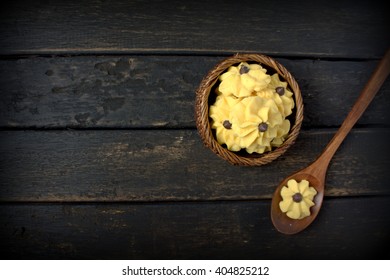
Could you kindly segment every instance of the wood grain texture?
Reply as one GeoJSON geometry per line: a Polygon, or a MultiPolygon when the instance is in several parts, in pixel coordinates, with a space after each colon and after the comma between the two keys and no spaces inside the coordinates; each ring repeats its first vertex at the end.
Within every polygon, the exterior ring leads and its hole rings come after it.
{"type": "Polygon", "coordinates": [[[0,204],[2,255],[12,259],[264,259],[385,259],[389,258],[390,216],[387,210],[390,200],[389,196],[365,198],[338,198],[325,200],[321,211],[316,221],[302,233],[292,236],[287,236],[279,233],[273,228],[269,215],[270,201],[195,203],[129,204],[0,204]]]}
{"type": "MultiPolygon", "coordinates": [[[[179,128],[195,127],[194,114],[195,92],[202,79],[223,57],[195,56],[93,56],[91,57],[68,57],[13,59],[0,61],[0,126],[18,128],[148,128],[154,127],[179,128]]],[[[300,59],[296,60],[277,58],[295,77],[301,89],[304,103],[304,127],[339,126],[369,78],[378,61],[335,61],[300,59]]],[[[388,108],[390,101],[390,80],[384,84],[368,109],[357,124],[363,125],[378,124],[390,126],[390,112],[388,108]]]]}
{"type": "Polygon", "coordinates": [[[212,53],[261,52],[267,54],[281,54],[293,56],[366,58],[379,58],[390,44],[390,27],[389,20],[381,0],[364,1],[349,0],[335,1],[276,1],[272,0],[252,1],[200,1],[184,2],[180,0],[160,1],[119,0],[107,2],[95,0],[89,1],[44,1],[34,2],[22,0],[14,0],[3,7],[0,19],[0,50],[2,54],[49,54],[112,53],[160,53],[164,52],[189,53],[212,53]]]}
{"type": "MultiPolygon", "coordinates": [[[[301,132],[296,143],[282,156],[274,162],[260,167],[243,167],[233,166],[218,157],[203,146],[196,130],[103,130],[95,131],[3,131],[0,135],[0,201],[40,202],[51,201],[85,202],[110,201],[188,201],[211,200],[237,200],[270,198],[278,183],[289,174],[307,165],[316,158],[335,132],[335,130],[313,130],[301,132]]],[[[390,162],[387,140],[390,136],[390,129],[356,129],[350,134],[334,157],[329,168],[326,184],[326,196],[382,195],[390,194],[388,184],[390,180],[388,169],[390,162]]]]}

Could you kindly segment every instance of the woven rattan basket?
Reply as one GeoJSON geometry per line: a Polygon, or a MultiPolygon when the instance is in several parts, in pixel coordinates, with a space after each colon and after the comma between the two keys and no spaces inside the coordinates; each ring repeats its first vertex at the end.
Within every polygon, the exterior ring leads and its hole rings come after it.
{"type": "Polygon", "coordinates": [[[274,160],[284,153],[295,141],[299,133],[303,117],[303,104],[300,90],[298,84],[294,78],[285,67],[270,57],[262,54],[237,54],[223,60],[219,63],[205,76],[196,92],[195,113],[197,129],[205,145],[220,157],[234,165],[257,166],[266,164],[274,160]],[[237,65],[241,62],[249,62],[260,63],[263,67],[267,69],[267,73],[271,74],[278,73],[281,79],[283,79],[288,83],[289,89],[293,92],[293,96],[295,103],[293,114],[289,116],[291,127],[290,131],[285,141],[281,146],[263,154],[250,154],[243,152],[233,152],[222,146],[216,140],[210,125],[209,110],[209,101],[213,99],[215,85],[218,83],[220,75],[233,65],[237,65]]]}

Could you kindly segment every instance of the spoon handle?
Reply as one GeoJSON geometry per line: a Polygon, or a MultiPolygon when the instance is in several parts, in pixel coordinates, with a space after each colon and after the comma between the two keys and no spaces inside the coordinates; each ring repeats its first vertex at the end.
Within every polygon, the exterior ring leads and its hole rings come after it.
{"type": "MultiPolygon", "coordinates": [[[[324,165],[321,167],[327,167],[331,159],[338,148],[354,125],[364,112],[386,79],[390,72],[390,47],[381,60],[371,76],[368,82],[363,89],[360,94],[354,105],[339,129],[333,137],[315,163],[320,163],[324,165]]],[[[323,168],[324,171],[328,168],[323,168]]]]}

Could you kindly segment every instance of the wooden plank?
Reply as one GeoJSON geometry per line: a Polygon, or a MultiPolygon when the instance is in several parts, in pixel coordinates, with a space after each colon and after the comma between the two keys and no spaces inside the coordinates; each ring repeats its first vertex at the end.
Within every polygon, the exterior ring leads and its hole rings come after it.
{"type": "MultiPolygon", "coordinates": [[[[62,201],[170,201],[233,200],[270,198],[276,186],[284,177],[308,164],[316,158],[336,131],[332,129],[302,131],[295,145],[276,161],[262,167],[245,167],[233,166],[218,157],[203,146],[196,130],[148,130],[26,131],[1,131],[0,136],[0,201],[19,201],[23,202],[62,201]]],[[[326,196],[382,195],[390,193],[388,168],[390,161],[388,150],[389,129],[355,129],[347,138],[331,162],[327,179],[326,196]]]]}
{"type": "MultiPolygon", "coordinates": [[[[195,127],[194,118],[194,106],[195,92],[202,79],[211,68],[224,57],[194,56],[94,56],[92,57],[64,57],[5,60],[0,61],[0,126],[5,127],[28,128],[32,127],[45,128],[110,128],[167,127],[182,128],[195,127]]],[[[339,126],[367,81],[378,61],[350,61],[294,60],[281,58],[277,60],[288,68],[300,84],[305,106],[304,127],[339,126]]],[[[375,124],[390,124],[390,112],[387,107],[390,102],[390,80],[385,83],[364,115],[359,121],[360,125],[375,124]]]]}
{"type": "Polygon", "coordinates": [[[181,0],[161,1],[134,1],[122,0],[108,3],[100,1],[59,1],[52,3],[16,0],[2,8],[0,20],[0,49],[2,54],[49,54],[112,53],[156,53],[160,52],[193,53],[233,53],[243,51],[296,56],[364,58],[379,58],[389,46],[390,21],[380,0],[363,1],[350,0],[334,1],[255,1],[194,1],[185,3],[181,0]]]}
{"type": "Polygon", "coordinates": [[[0,204],[2,252],[3,258],[12,259],[385,259],[389,258],[390,217],[388,209],[390,197],[343,198],[326,199],[316,221],[304,231],[296,235],[288,236],[278,233],[273,227],[269,217],[270,201],[196,203],[126,204],[0,204]]]}

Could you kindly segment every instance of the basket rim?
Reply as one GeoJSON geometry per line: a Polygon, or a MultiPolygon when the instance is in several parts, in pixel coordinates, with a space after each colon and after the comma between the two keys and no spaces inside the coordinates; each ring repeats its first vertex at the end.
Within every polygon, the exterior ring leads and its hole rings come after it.
{"type": "Polygon", "coordinates": [[[303,119],[303,102],[301,92],[298,84],[293,76],[284,66],[274,59],[266,55],[258,53],[246,53],[242,54],[238,53],[222,60],[211,69],[202,80],[196,92],[195,111],[196,126],[199,134],[205,146],[212,150],[218,156],[234,165],[257,166],[266,164],[274,160],[284,153],[290,146],[294,144],[299,133],[303,119]],[[259,63],[273,69],[281,77],[287,82],[293,93],[295,104],[295,114],[293,124],[286,139],[281,146],[263,154],[242,155],[232,151],[220,145],[214,137],[210,126],[209,113],[209,106],[208,102],[211,90],[218,81],[220,75],[231,66],[241,62],[254,62],[259,63]]]}

